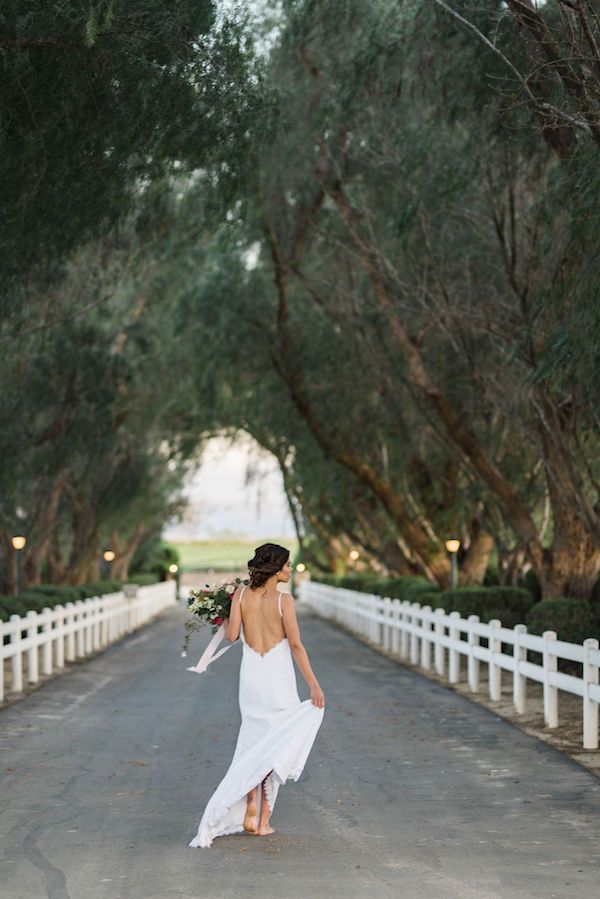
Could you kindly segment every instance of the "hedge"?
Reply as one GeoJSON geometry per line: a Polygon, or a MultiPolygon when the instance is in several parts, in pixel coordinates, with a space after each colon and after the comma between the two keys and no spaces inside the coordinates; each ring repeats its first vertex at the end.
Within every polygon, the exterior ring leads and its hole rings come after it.
{"type": "Polygon", "coordinates": [[[536,602],[534,595],[526,588],[494,585],[488,586],[475,586],[442,591],[439,587],[423,578],[405,576],[387,579],[373,576],[357,575],[338,577],[331,575],[318,575],[315,580],[336,586],[419,603],[434,608],[444,608],[446,612],[458,611],[464,619],[476,613],[485,624],[492,619],[499,619],[504,627],[511,628],[520,623],[527,623],[527,615],[536,602]]]}
{"type": "MultiPolygon", "coordinates": [[[[28,603],[41,601],[39,595],[30,596],[29,594],[23,593],[19,596],[4,596],[0,595],[0,620],[4,621],[8,621],[13,614],[25,616],[30,608],[34,608],[28,603]]],[[[33,609],[37,612],[37,607],[33,609]]]]}
{"type": "Polygon", "coordinates": [[[528,614],[526,622],[529,631],[536,634],[541,635],[547,630],[555,631],[559,640],[580,644],[587,638],[592,637],[600,638],[600,604],[596,602],[590,602],[586,599],[579,599],[563,597],[549,597],[533,605],[528,614]]]}
{"type": "Polygon", "coordinates": [[[148,586],[153,584],[159,582],[159,578],[155,572],[149,571],[142,571],[130,576],[127,582],[128,583],[136,584],[141,587],[144,586],[148,586]]]}
{"type": "MultiPolygon", "coordinates": [[[[120,591],[124,582],[118,581],[101,581],[93,583],[75,586],[71,585],[56,585],[50,584],[34,585],[16,596],[0,596],[0,620],[7,621],[13,613],[25,616],[29,610],[40,611],[47,607],[52,609],[57,605],[64,605],[68,602],[73,602],[120,591]]],[[[147,586],[158,581],[154,573],[145,572],[132,576],[126,583],[135,583],[141,586],[147,586]]]]}
{"type": "Polygon", "coordinates": [[[458,611],[463,619],[471,615],[478,615],[481,621],[485,623],[492,619],[499,619],[504,627],[511,628],[520,623],[526,623],[526,616],[536,600],[529,591],[518,587],[495,586],[483,587],[475,586],[443,591],[431,594],[424,594],[419,601],[423,604],[444,608],[445,612],[458,611]]]}
{"type": "Polygon", "coordinates": [[[376,575],[368,575],[362,574],[339,576],[318,574],[312,578],[317,582],[324,583],[334,586],[386,597],[412,601],[420,601],[420,595],[426,592],[434,592],[440,588],[424,578],[407,576],[393,578],[386,578],[376,575]]]}

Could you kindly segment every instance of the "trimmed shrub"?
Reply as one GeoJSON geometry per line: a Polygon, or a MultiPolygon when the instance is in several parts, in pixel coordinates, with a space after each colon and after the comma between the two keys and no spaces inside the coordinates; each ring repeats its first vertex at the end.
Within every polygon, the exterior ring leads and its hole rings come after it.
{"type": "Polygon", "coordinates": [[[434,592],[440,589],[436,584],[419,577],[405,576],[394,578],[383,578],[379,575],[365,574],[356,574],[340,576],[325,574],[314,575],[315,582],[323,583],[333,586],[386,597],[412,601],[420,601],[419,596],[425,592],[434,592]]]}
{"type": "Polygon", "coordinates": [[[600,638],[600,609],[597,604],[591,604],[588,600],[563,597],[549,597],[533,605],[528,614],[526,622],[529,631],[535,634],[542,635],[545,630],[556,631],[558,639],[567,642],[581,644],[586,638],[593,637],[600,638]]]}
{"type": "Polygon", "coordinates": [[[424,578],[405,576],[394,579],[391,579],[385,582],[385,590],[381,595],[388,596],[392,598],[425,604],[422,599],[423,595],[428,594],[437,594],[441,592],[440,587],[424,578]]]}
{"type": "Polygon", "coordinates": [[[11,614],[17,614],[24,617],[29,610],[33,611],[40,612],[47,607],[52,609],[56,606],[72,600],[59,596],[45,595],[36,591],[29,590],[14,596],[0,596],[0,619],[7,621],[11,614]]]}
{"type": "Polygon", "coordinates": [[[65,604],[68,602],[74,602],[83,598],[81,588],[70,585],[41,584],[32,586],[27,589],[28,594],[39,594],[47,597],[50,601],[45,604],[52,607],[56,604],[65,604]]]}
{"type": "Polygon", "coordinates": [[[444,608],[446,612],[458,611],[463,619],[475,613],[485,623],[492,619],[499,619],[504,627],[511,628],[520,623],[526,623],[527,614],[535,602],[530,592],[522,588],[497,586],[483,587],[475,586],[443,591],[436,594],[425,594],[416,601],[436,607],[444,608]]]}
{"type": "Polygon", "coordinates": [[[107,581],[93,582],[79,586],[82,595],[82,599],[97,597],[110,593],[119,592],[122,587],[122,582],[106,580],[107,581]]]}
{"type": "MultiPolygon", "coordinates": [[[[558,640],[578,644],[590,637],[600,638],[600,605],[585,599],[562,597],[549,597],[535,604],[529,612],[526,623],[529,631],[540,636],[547,630],[556,631],[558,640]]],[[[558,659],[558,670],[578,677],[582,676],[582,664],[568,660],[558,659]]],[[[536,664],[542,664],[542,654],[529,651],[528,656],[529,660],[536,664]]]]}
{"type": "Polygon", "coordinates": [[[28,609],[22,598],[23,594],[19,597],[15,596],[0,596],[0,619],[4,621],[8,621],[11,615],[16,614],[22,616],[26,615],[28,609]]]}
{"type": "Polygon", "coordinates": [[[530,569],[519,579],[518,586],[528,590],[532,595],[536,604],[542,599],[542,592],[539,580],[533,569],[530,569]]]}
{"type": "Polygon", "coordinates": [[[495,586],[500,584],[498,561],[495,557],[489,561],[483,580],[483,586],[495,586]]]}
{"type": "Polygon", "coordinates": [[[25,606],[26,612],[32,610],[32,611],[41,612],[45,607],[52,608],[59,603],[59,600],[55,598],[46,597],[38,593],[29,590],[19,595],[18,599],[22,601],[23,605],[25,606]]]}
{"type": "Polygon", "coordinates": [[[151,585],[160,581],[159,576],[154,572],[149,572],[146,571],[142,572],[138,572],[130,577],[127,582],[128,583],[136,584],[141,587],[151,585]]]}

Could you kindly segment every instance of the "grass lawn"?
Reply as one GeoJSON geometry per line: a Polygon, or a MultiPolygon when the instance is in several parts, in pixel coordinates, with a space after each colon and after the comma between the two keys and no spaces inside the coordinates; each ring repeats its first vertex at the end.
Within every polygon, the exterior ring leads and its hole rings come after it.
{"type": "MultiPolygon", "coordinates": [[[[254,551],[257,546],[266,541],[259,538],[254,540],[226,539],[185,542],[169,541],[176,548],[180,555],[182,571],[189,571],[199,569],[232,570],[245,569],[248,561],[254,555],[254,551]]],[[[272,542],[277,542],[289,549],[293,560],[297,547],[297,540],[288,538],[278,539],[274,537],[272,542]]]]}

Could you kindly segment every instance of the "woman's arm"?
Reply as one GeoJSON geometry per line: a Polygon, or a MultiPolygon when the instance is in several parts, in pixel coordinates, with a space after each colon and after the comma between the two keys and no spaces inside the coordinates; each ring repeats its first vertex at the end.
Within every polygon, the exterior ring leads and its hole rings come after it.
{"type": "MultiPolygon", "coordinates": [[[[302,643],[296,615],[295,602],[291,594],[283,592],[282,599],[283,623],[290,648],[304,678],[311,691],[311,698],[316,697],[320,699],[323,695],[316,677],[310,664],[307,652],[302,643]]],[[[324,705],[324,696],[323,701],[314,704],[324,705]]]]}
{"type": "Polygon", "coordinates": [[[226,639],[230,642],[235,642],[238,638],[240,633],[241,617],[241,609],[239,599],[242,587],[238,587],[233,595],[229,617],[224,620],[225,633],[226,639]]]}

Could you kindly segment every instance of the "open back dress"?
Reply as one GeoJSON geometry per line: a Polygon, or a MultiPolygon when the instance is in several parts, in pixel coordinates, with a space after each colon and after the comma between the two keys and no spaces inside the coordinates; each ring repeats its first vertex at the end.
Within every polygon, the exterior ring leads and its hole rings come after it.
{"type": "MultiPolygon", "coordinates": [[[[272,813],[280,786],[290,779],[297,781],[301,774],[323,719],[324,709],[314,705],[310,699],[301,701],[298,694],[293,658],[287,636],[262,655],[251,647],[244,639],[242,603],[245,584],[239,597],[242,617],[240,636],[243,646],[239,677],[239,704],[241,715],[241,725],[233,757],[227,772],[211,797],[201,818],[196,836],[188,843],[189,847],[210,847],[215,837],[242,832],[247,803],[247,794],[267,777],[264,790],[272,813]]],[[[259,817],[263,791],[259,788],[257,806],[259,817]]],[[[278,608],[282,617],[281,595],[279,591],[278,608]]]]}

